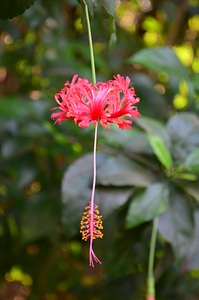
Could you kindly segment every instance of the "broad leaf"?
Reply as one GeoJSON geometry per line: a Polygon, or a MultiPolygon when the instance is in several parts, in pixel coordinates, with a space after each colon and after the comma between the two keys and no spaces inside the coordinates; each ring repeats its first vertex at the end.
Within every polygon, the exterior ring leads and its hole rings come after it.
{"type": "Polygon", "coordinates": [[[193,152],[188,155],[185,161],[185,167],[191,171],[195,173],[198,173],[199,175],[199,149],[195,149],[193,152]]]}
{"type": "Polygon", "coordinates": [[[168,104],[165,95],[162,95],[155,90],[154,86],[154,82],[151,77],[148,76],[144,74],[138,74],[131,76],[133,84],[135,88],[136,93],[139,97],[141,100],[144,99],[144,101],[140,101],[139,104],[139,111],[142,113],[142,118],[138,118],[141,119],[143,118],[143,116],[147,116],[155,119],[155,120],[159,119],[163,119],[167,118],[168,114],[168,104]]]}
{"type": "Polygon", "coordinates": [[[150,135],[148,134],[147,136],[150,144],[154,152],[158,159],[162,164],[162,165],[168,169],[171,169],[173,165],[172,157],[171,156],[168,150],[165,145],[163,140],[159,137],[158,136],[150,135]]]}
{"type": "Polygon", "coordinates": [[[196,210],[194,213],[194,220],[195,226],[193,238],[192,244],[192,248],[191,246],[190,249],[188,257],[186,261],[185,268],[189,270],[198,269],[199,269],[199,210],[196,210]]]}
{"type": "Polygon", "coordinates": [[[126,226],[127,228],[131,228],[136,226],[144,222],[152,220],[155,217],[161,214],[167,209],[169,197],[169,190],[168,186],[162,183],[154,183],[143,192],[136,196],[132,201],[129,207],[129,209],[126,218],[126,226]]]}
{"type": "Polygon", "coordinates": [[[182,262],[189,251],[191,246],[193,236],[194,224],[193,219],[192,210],[183,195],[180,194],[176,191],[172,191],[169,205],[168,209],[165,213],[160,216],[159,221],[159,233],[163,236],[165,240],[171,244],[177,260],[180,264],[182,262]]]}
{"type": "Polygon", "coordinates": [[[170,142],[170,137],[164,125],[160,122],[152,118],[151,118],[143,116],[142,117],[135,120],[136,124],[140,127],[147,133],[161,137],[162,139],[165,143],[168,148],[170,148],[171,140],[170,142]]]}
{"type": "Polygon", "coordinates": [[[115,14],[116,0],[101,0],[102,3],[109,15],[110,14],[112,16],[116,15],[115,14]]]}
{"type": "Polygon", "coordinates": [[[3,19],[10,19],[21,14],[35,2],[37,0],[8,0],[4,1],[0,1],[0,18],[3,19]]]}
{"type": "MultiPolygon", "coordinates": [[[[62,216],[62,220],[67,236],[72,236],[79,232],[79,226],[83,211],[85,206],[89,203],[91,195],[92,182],[93,170],[93,154],[88,154],[75,161],[66,171],[63,178],[62,185],[62,201],[63,205],[62,216]]],[[[132,193],[132,188],[127,187],[121,188],[107,188],[99,187],[96,191],[95,201],[99,208],[101,214],[105,217],[110,214],[116,209],[124,204],[129,198],[132,193]]],[[[106,165],[109,157],[103,154],[99,153],[97,156],[97,168],[100,168],[101,165],[106,165]]]]}
{"type": "Polygon", "coordinates": [[[148,170],[137,163],[124,157],[109,157],[106,161],[106,163],[102,164],[98,169],[98,183],[102,185],[109,186],[109,185],[114,186],[135,186],[146,187],[150,185],[155,179],[153,174],[148,170]]]}
{"type": "Polygon", "coordinates": [[[149,143],[147,137],[147,135],[143,132],[139,133],[137,133],[133,135],[132,136],[126,143],[125,148],[127,151],[127,152],[131,154],[134,153],[139,154],[137,155],[144,154],[152,154],[152,151],[150,147],[149,148],[149,143]]]}
{"type": "Polygon", "coordinates": [[[176,76],[176,77],[184,79],[189,78],[189,74],[187,69],[181,62],[175,53],[171,48],[167,47],[153,47],[155,48],[143,49],[141,50],[129,58],[128,62],[138,64],[158,72],[164,72],[168,73],[169,76],[176,76]]]}
{"type": "Polygon", "coordinates": [[[199,202],[199,186],[198,182],[194,184],[190,184],[183,186],[183,189],[197,201],[199,202]]]}
{"type": "Polygon", "coordinates": [[[176,160],[177,161],[181,162],[181,163],[186,161],[188,155],[194,151],[195,149],[199,147],[199,119],[197,115],[196,114],[185,112],[187,113],[180,113],[170,119],[167,124],[167,129],[173,141],[173,155],[176,160]]]}
{"type": "Polygon", "coordinates": [[[183,112],[176,115],[169,119],[168,123],[167,124],[167,129],[170,135],[175,143],[178,143],[186,139],[194,129],[195,128],[199,126],[199,119],[196,114],[191,113],[187,112],[183,112]]]}
{"type": "MultiPolygon", "coordinates": [[[[66,171],[63,178],[62,183],[62,195],[63,209],[62,220],[65,227],[69,236],[77,233],[79,229],[79,223],[85,206],[89,203],[91,195],[92,173],[93,164],[92,159],[92,155],[90,154],[83,157],[74,162],[66,171]]],[[[105,156],[101,155],[97,155],[97,163],[99,167],[99,163],[105,161],[105,156]]]]}

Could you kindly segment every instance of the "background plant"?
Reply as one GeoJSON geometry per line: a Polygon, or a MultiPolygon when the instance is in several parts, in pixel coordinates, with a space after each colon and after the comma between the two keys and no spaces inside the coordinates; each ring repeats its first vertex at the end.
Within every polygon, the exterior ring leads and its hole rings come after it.
{"type": "Polygon", "coordinates": [[[83,244],[79,232],[79,222],[83,209],[89,198],[91,177],[88,163],[92,149],[91,129],[81,131],[69,122],[56,128],[49,119],[54,93],[76,73],[91,80],[88,45],[81,5],[75,1],[37,1],[21,16],[0,22],[0,124],[1,152],[0,165],[1,227],[0,270],[1,281],[0,299],[8,299],[20,294],[25,299],[118,299],[144,299],[145,292],[152,219],[159,214],[159,230],[155,263],[157,299],[198,299],[198,179],[199,167],[198,72],[199,53],[198,46],[198,5],[193,1],[168,1],[121,1],[114,16],[114,1],[88,2],[90,11],[93,15],[92,23],[98,80],[107,80],[117,73],[130,76],[141,100],[139,108],[143,116],[137,120],[132,132],[120,132],[113,127],[110,132],[100,131],[98,163],[98,199],[104,217],[105,237],[96,244],[104,264],[92,272],[87,267],[87,245],[83,244]],[[109,50],[116,37],[118,42],[109,50]],[[60,181],[63,187],[60,193],[60,181]]]}

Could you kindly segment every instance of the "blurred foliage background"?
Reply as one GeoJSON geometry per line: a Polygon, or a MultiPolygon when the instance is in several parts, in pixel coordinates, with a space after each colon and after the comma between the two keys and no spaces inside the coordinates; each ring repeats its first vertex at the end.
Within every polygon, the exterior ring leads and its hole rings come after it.
{"type": "Polygon", "coordinates": [[[109,132],[101,128],[99,133],[98,182],[96,201],[104,218],[104,238],[94,244],[96,253],[104,263],[92,269],[88,265],[88,244],[81,241],[79,226],[82,212],[90,197],[92,166],[91,156],[93,140],[93,128],[81,129],[69,121],[55,127],[50,119],[50,108],[55,106],[54,95],[75,73],[91,80],[90,59],[84,13],[81,4],[74,0],[45,0],[25,1],[8,1],[1,5],[0,36],[0,243],[0,300],[68,300],[85,299],[89,300],[111,299],[140,300],[145,299],[149,244],[153,217],[160,215],[159,230],[155,261],[157,300],[199,300],[199,104],[199,6],[197,0],[123,0],[115,7],[115,1],[88,1],[91,18],[97,74],[97,79],[104,81],[119,73],[130,77],[141,100],[139,107],[142,117],[135,121],[132,131],[121,132],[113,126],[109,132]]]}

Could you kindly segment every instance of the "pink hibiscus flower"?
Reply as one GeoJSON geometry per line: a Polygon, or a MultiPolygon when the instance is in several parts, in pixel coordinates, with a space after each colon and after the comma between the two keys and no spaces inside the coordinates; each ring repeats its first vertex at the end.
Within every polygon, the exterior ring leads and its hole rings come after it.
{"type": "Polygon", "coordinates": [[[122,117],[134,118],[140,116],[137,107],[133,105],[139,102],[139,98],[135,96],[135,91],[133,87],[129,87],[130,81],[129,77],[124,78],[119,75],[115,76],[114,79],[107,82],[98,82],[94,85],[84,78],[80,78],[75,74],[71,82],[66,81],[64,88],[55,95],[55,99],[58,104],[56,108],[60,111],[52,113],[51,118],[55,119],[55,123],[60,123],[66,119],[73,119],[78,126],[86,129],[90,123],[95,124],[99,121],[101,126],[108,128],[110,123],[114,123],[118,125],[120,129],[131,129],[132,121],[131,119],[123,119],[122,117]]]}
{"type": "MultiPolygon", "coordinates": [[[[93,181],[91,199],[88,206],[86,206],[81,222],[80,232],[84,241],[90,240],[89,261],[90,266],[94,267],[94,261],[101,264],[101,262],[93,252],[93,240],[97,238],[102,238],[103,234],[101,230],[103,229],[102,222],[102,217],[99,213],[98,207],[94,203],[96,180],[96,156],[97,132],[98,124],[108,129],[110,124],[116,123],[120,129],[132,129],[132,119],[141,116],[137,108],[134,104],[138,103],[139,99],[136,95],[133,87],[129,87],[130,83],[129,77],[125,78],[119,75],[114,76],[114,80],[110,80],[107,82],[98,82],[94,85],[84,78],[79,78],[78,75],[74,75],[71,82],[67,81],[64,86],[55,96],[58,106],[52,109],[57,111],[52,113],[51,117],[55,122],[61,124],[63,120],[72,119],[80,128],[87,128],[91,122],[95,127],[94,146],[93,165],[93,181]]],[[[153,300],[152,298],[147,300],[153,300]]]]}

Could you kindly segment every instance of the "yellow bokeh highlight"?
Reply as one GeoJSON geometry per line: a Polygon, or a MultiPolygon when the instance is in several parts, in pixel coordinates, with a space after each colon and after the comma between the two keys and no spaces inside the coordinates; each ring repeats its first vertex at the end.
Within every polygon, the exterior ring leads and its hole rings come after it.
{"type": "Polygon", "coordinates": [[[192,69],[195,73],[199,73],[199,58],[194,58],[193,61],[192,65],[192,69]]]}
{"type": "Polygon", "coordinates": [[[146,17],[144,21],[142,23],[142,28],[146,30],[147,31],[156,32],[160,32],[162,29],[162,27],[160,23],[153,17],[149,16],[150,17],[146,17]]]}
{"type": "Polygon", "coordinates": [[[158,34],[157,32],[153,32],[149,31],[150,32],[146,32],[143,37],[143,39],[146,45],[151,47],[156,45],[158,40],[158,34]]]}
{"type": "Polygon", "coordinates": [[[79,143],[74,143],[72,147],[72,148],[74,152],[79,153],[82,151],[82,145],[79,143]]]}
{"type": "Polygon", "coordinates": [[[179,93],[175,95],[173,102],[174,107],[179,110],[186,108],[188,104],[188,91],[189,93],[187,82],[184,80],[182,80],[179,84],[179,93]]]}
{"type": "Polygon", "coordinates": [[[195,15],[189,19],[188,24],[189,28],[193,31],[199,32],[199,15],[195,15]]]}
{"type": "Polygon", "coordinates": [[[98,282],[98,280],[95,276],[89,275],[88,274],[83,276],[82,275],[81,282],[82,285],[87,287],[92,286],[98,282]]]}
{"type": "Polygon", "coordinates": [[[183,45],[174,47],[174,50],[177,55],[183,64],[188,67],[192,65],[193,59],[193,49],[191,45],[189,44],[185,44],[183,45]]]}
{"type": "Polygon", "coordinates": [[[167,83],[169,79],[169,77],[167,73],[165,72],[159,72],[158,74],[158,78],[161,83],[167,83]]]}
{"type": "Polygon", "coordinates": [[[184,80],[182,80],[179,84],[179,90],[180,94],[187,97],[188,95],[188,86],[186,81],[184,80]]]}
{"type": "Polygon", "coordinates": [[[74,24],[76,30],[80,32],[82,31],[83,27],[82,25],[81,18],[77,18],[74,24]]]}
{"type": "Polygon", "coordinates": [[[23,273],[23,272],[20,267],[16,266],[13,266],[10,271],[10,272],[5,274],[5,278],[7,282],[9,282],[18,281],[22,283],[23,285],[28,286],[32,285],[33,281],[32,283],[32,278],[27,274],[23,273]]]}
{"type": "Polygon", "coordinates": [[[184,96],[180,94],[176,94],[178,95],[175,95],[173,102],[174,107],[179,110],[181,110],[187,107],[188,102],[187,97],[184,96]]]}
{"type": "Polygon", "coordinates": [[[194,278],[199,278],[199,269],[196,269],[191,271],[191,276],[194,278]]]}

